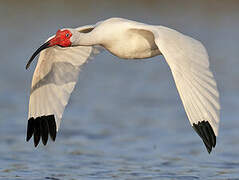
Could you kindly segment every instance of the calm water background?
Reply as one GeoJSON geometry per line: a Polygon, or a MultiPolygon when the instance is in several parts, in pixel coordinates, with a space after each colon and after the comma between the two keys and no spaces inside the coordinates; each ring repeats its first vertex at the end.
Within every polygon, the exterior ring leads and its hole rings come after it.
{"type": "Polygon", "coordinates": [[[141,1],[91,1],[62,1],[0,1],[0,147],[0,179],[148,179],[239,179],[239,124],[238,120],[239,112],[239,58],[239,2],[230,0],[220,1],[213,0],[209,1],[151,1],[147,0],[141,1]],[[25,143],[29,90],[33,69],[33,65],[28,72],[24,69],[26,62],[35,49],[59,28],[68,27],[75,27],[96,22],[113,16],[118,17],[123,17],[148,23],[165,25],[185,33],[203,42],[207,49],[210,57],[211,68],[215,75],[221,95],[221,102],[222,108],[220,130],[216,148],[209,156],[201,140],[190,126],[177,92],[169,69],[162,56],[140,61],[126,61],[113,56],[107,52],[102,53],[83,67],[78,84],[72,96],[64,114],[62,124],[55,143],[50,142],[45,148],[42,144],[37,149],[31,143],[25,143]]]}

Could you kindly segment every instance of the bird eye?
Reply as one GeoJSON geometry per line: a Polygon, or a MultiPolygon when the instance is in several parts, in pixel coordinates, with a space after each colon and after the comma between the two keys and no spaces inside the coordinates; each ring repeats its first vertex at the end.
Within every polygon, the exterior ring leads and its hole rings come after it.
{"type": "Polygon", "coordinates": [[[69,37],[69,33],[68,33],[64,36],[69,37]]]}

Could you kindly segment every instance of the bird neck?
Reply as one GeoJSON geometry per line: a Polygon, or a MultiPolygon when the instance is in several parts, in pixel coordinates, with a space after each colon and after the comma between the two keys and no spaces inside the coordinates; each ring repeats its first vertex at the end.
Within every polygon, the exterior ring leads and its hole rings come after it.
{"type": "Polygon", "coordinates": [[[92,32],[88,32],[90,33],[79,33],[77,39],[76,37],[75,45],[82,46],[90,46],[97,45],[98,43],[97,39],[92,32]]]}

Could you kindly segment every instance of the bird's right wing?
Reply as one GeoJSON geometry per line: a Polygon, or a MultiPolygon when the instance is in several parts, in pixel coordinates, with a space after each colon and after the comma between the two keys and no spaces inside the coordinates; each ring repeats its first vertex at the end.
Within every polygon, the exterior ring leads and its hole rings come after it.
{"type": "Polygon", "coordinates": [[[165,27],[160,26],[156,29],[153,29],[153,33],[155,37],[155,42],[161,52],[165,58],[172,72],[177,88],[185,109],[187,115],[191,124],[196,131],[202,139],[207,148],[208,152],[210,153],[212,149],[216,144],[216,137],[218,134],[220,103],[219,105],[219,95],[214,77],[212,73],[209,68],[209,64],[208,57],[207,53],[203,45],[198,41],[180,33],[176,31],[165,27]]]}
{"type": "Polygon", "coordinates": [[[30,94],[29,109],[28,119],[27,136],[27,142],[34,134],[34,143],[36,147],[39,143],[41,136],[44,146],[47,142],[48,138],[49,133],[51,137],[55,141],[56,133],[59,128],[62,116],[64,109],[68,102],[70,95],[74,88],[77,82],[80,68],[90,57],[98,53],[97,47],[85,46],[81,46],[69,47],[63,48],[58,46],[54,46],[46,49],[41,52],[38,61],[36,68],[33,75],[31,90],[30,94]]]}

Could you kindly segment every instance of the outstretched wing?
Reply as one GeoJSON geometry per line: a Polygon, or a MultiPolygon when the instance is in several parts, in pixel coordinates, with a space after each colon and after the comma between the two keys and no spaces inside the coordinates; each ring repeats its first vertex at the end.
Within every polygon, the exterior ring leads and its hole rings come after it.
{"type": "Polygon", "coordinates": [[[165,58],[172,72],[177,88],[185,109],[187,115],[191,124],[195,130],[202,139],[209,153],[216,144],[216,136],[218,135],[219,117],[220,113],[219,94],[217,88],[217,86],[212,73],[209,68],[209,62],[207,53],[203,45],[198,41],[169,28],[159,26],[157,29],[152,31],[155,37],[155,42],[161,52],[165,58]]]}
{"type": "MultiPolygon", "coordinates": [[[[38,61],[33,77],[32,82],[29,105],[28,123],[27,130],[27,142],[34,134],[34,143],[37,147],[41,137],[44,145],[46,145],[48,138],[49,133],[53,141],[55,140],[56,134],[59,128],[62,116],[64,109],[68,102],[70,95],[73,90],[78,79],[80,68],[90,57],[98,52],[97,47],[85,46],[79,46],[63,48],[58,46],[54,46],[46,49],[41,52],[38,61]]],[[[82,29],[87,30],[87,27],[82,29]]]]}

